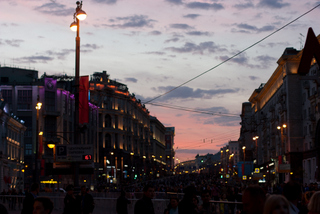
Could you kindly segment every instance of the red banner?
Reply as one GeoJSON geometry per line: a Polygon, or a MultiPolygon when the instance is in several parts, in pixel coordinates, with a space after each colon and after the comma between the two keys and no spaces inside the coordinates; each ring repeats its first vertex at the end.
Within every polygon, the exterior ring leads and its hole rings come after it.
{"type": "Polygon", "coordinates": [[[242,164],[242,175],[244,175],[245,171],[245,166],[246,165],[242,164]]]}
{"type": "Polygon", "coordinates": [[[89,76],[82,76],[80,77],[79,92],[79,123],[81,124],[88,123],[89,121],[89,104],[88,100],[89,82],[89,76]]]}
{"type": "Polygon", "coordinates": [[[282,164],[282,156],[280,155],[279,154],[278,159],[279,164],[282,164]]]}
{"type": "Polygon", "coordinates": [[[43,159],[41,159],[41,176],[45,176],[45,160],[43,159]]]}

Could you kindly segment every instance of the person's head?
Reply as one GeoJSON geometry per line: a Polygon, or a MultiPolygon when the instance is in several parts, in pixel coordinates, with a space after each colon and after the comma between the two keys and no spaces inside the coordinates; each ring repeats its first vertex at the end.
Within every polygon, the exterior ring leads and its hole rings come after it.
{"type": "Polygon", "coordinates": [[[192,203],[197,206],[199,202],[199,200],[197,196],[195,195],[193,195],[192,199],[192,203]]]}
{"type": "Polygon", "coordinates": [[[179,201],[177,197],[174,197],[170,198],[170,204],[171,208],[175,209],[176,207],[177,209],[179,201]]]}
{"type": "Polygon", "coordinates": [[[288,201],[293,203],[293,204],[297,205],[298,201],[300,200],[302,195],[302,191],[301,187],[298,183],[291,181],[286,183],[283,189],[283,194],[287,199],[288,201]]]}
{"type": "Polygon", "coordinates": [[[84,186],[81,186],[81,193],[82,195],[87,193],[87,191],[86,186],[82,185],[84,186]]]}
{"type": "Polygon", "coordinates": [[[280,195],[270,195],[267,199],[265,203],[264,210],[263,214],[289,214],[289,206],[290,206],[288,201],[284,196],[280,195]]]}
{"type": "Polygon", "coordinates": [[[314,192],[310,199],[309,203],[308,204],[308,208],[309,212],[318,213],[320,213],[320,191],[316,191],[318,192],[314,192]]]}
{"type": "Polygon", "coordinates": [[[211,199],[210,192],[210,191],[206,189],[204,190],[203,190],[201,194],[201,198],[204,204],[205,203],[209,203],[210,199],[211,199]]]}
{"type": "Polygon", "coordinates": [[[184,198],[192,199],[193,196],[196,195],[197,191],[195,187],[192,185],[191,186],[187,186],[184,190],[184,198]]]}
{"type": "Polygon", "coordinates": [[[72,185],[68,185],[66,188],[67,194],[72,195],[74,192],[74,186],[72,185]]]}
{"type": "Polygon", "coordinates": [[[53,207],[53,203],[49,198],[45,197],[38,197],[36,198],[35,198],[33,206],[33,214],[51,214],[52,211],[54,206],[53,207]]]}
{"type": "Polygon", "coordinates": [[[263,189],[257,185],[253,185],[248,187],[244,190],[242,198],[243,206],[243,211],[247,214],[261,214],[263,213],[264,205],[266,199],[266,195],[263,189]]]}
{"type": "Polygon", "coordinates": [[[149,184],[145,185],[143,189],[144,195],[145,196],[151,199],[154,197],[155,190],[153,186],[149,184]]]}
{"type": "Polygon", "coordinates": [[[30,188],[30,192],[32,192],[36,194],[40,193],[39,192],[39,190],[40,188],[38,183],[33,183],[30,188]]]}

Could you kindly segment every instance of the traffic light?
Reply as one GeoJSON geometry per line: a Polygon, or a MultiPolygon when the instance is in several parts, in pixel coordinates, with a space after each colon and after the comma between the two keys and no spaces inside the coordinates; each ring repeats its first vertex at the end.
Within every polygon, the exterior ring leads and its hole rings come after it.
{"type": "Polygon", "coordinates": [[[204,162],[202,158],[201,161],[202,164],[204,162]]]}

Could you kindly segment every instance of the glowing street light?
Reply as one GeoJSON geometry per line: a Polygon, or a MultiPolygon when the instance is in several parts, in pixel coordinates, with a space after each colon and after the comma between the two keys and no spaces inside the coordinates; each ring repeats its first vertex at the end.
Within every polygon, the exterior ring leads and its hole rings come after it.
{"type": "MultiPolygon", "coordinates": [[[[80,2],[78,1],[76,2],[77,6],[75,10],[76,10],[73,16],[74,20],[74,21],[70,26],[71,30],[76,31],[76,50],[75,71],[75,102],[74,123],[74,144],[77,144],[79,141],[79,111],[79,87],[80,67],[80,37],[79,35],[80,19],[81,21],[85,19],[87,15],[86,14],[82,9],[82,1],[80,2]]],[[[75,166],[74,184],[77,188],[79,185],[79,163],[75,163],[74,168],[75,166]]]]}

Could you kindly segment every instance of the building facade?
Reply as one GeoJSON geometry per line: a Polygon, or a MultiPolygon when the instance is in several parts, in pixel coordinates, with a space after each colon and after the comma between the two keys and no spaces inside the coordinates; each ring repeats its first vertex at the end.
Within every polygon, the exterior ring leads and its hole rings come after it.
{"type": "Polygon", "coordinates": [[[0,134],[0,179],[0,188],[3,190],[8,191],[9,189],[24,190],[24,135],[27,128],[23,125],[24,121],[9,112],[9,107],[0,96],[0,134]]]}
{"type": "Polygon", "coordinates": [[[305,183],[309,183],[319,181],[319,175],[318,171],[319,161],[318,155],[320,146],[319,122],[320,116],[318,107],[319,77],[319,66],[315,58],[320,59],[320,53],[314,50],[320,50],[319,41],[314,35],[310,37],[310,29],[303,52],[290,48],[286,48],[284,52],[277,62],[278,66],[267,82],[263,84],[253,92],[249,99],[251,106],[251,111],[248,103],[244,103],[242,109],[241,120],[240,145],[247,146],[242,153],[247,161],[252,161],[262,174],[269,182],[280,183],[293,180],[305,183]]]}

